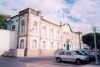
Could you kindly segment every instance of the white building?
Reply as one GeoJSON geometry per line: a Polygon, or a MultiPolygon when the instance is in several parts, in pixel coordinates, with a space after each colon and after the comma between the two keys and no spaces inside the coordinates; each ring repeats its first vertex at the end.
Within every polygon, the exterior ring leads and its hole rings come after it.
{"type": "Polygon", "coordinates": [[[47,55],[49,56],[54,55],[55,52],[59,49],[74,50],[82,48],[81,41],[81,34],[82,36],[81,32],[73,32],[69,24],[66,24],[68,23],[58,25],[51,22],[47,20],[42,17],[40,11],[36,11],[32,9],[28,8],[22,11],[20,11],[18,15],[14,16],[8,21],[7,22],[7,29],[9,30],[18,32],[17,39],[17,44],[15,50],[16,48],[16,55],[19,56],[47,56],[47,55]]]}

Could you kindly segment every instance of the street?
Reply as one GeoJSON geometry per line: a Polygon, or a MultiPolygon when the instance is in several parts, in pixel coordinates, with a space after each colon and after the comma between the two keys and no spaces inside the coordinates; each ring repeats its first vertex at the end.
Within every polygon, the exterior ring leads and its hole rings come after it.
{"type": "Polygon", "coordinates": [[[76,65],[75,63],[67,62],[57,63],[53,57],[43,57],[29,58],[25,57],[27,58],[14,58],[4,57],[0,57],[0,67],[85,67],[86,64],[76,65]]]}

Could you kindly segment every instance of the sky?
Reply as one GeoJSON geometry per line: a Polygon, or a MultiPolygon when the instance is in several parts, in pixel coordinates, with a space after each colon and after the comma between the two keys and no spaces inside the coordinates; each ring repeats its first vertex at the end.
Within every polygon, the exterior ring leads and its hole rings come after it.
{"type": "Polygon", "coordinates": [[[72,30],[76,32],[79,31],[83,33],[83,34],[87,33],[92,32],[92,27],[95,26],[96,26],[97,32],[100,32],[100,7],[99,9],[100,5],[100,0],[0,0],[0,13],[4,13],[9,14],[13,16],[17,14],[18,14],[18,12],[26,8],[31,8],[35,10],[40,10],[45,19],[46,19],[55,23],[59,24],[60,22],[65,23],[69,23],[71,26],[72,30]]]}

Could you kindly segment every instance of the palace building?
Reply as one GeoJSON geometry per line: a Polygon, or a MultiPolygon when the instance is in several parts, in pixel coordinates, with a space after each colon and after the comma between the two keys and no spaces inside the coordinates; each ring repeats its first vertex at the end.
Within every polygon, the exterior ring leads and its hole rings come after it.
{"type": "Polygon", "coordinates": [[[24,57],[25,56],[31,57],[38,56],[50,56],[54,55],[57,50],[61,49],[70,50],[74,50],[81,49],[82,47],[81,41],[81,37],[82,33],[80,32],[73,32],[69,24],[65,23],[66,24],[62,24],[60,23],[59,25],[55,23],[53,23],[45,19],[41,15],[40,11],[36,11],[30,8],[27,8],[27,9],[20,11],[18,15],[11,17],[10,20],[7,21],[7,30],[14,31],[17,33],[17,40],[16,44],[13,44],[17,47],[13,50],[16,52],[16,56],[24,57]]]}

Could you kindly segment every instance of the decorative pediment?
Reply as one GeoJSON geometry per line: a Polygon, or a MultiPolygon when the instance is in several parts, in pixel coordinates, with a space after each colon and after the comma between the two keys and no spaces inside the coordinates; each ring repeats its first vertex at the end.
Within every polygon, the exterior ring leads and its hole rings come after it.
{"type": "Polygon", "coordinates": [[[63,31],[66,32],[71,32],[71,28],[70,28],[69,24],[64,24],[62,27],[63,31]]]}

